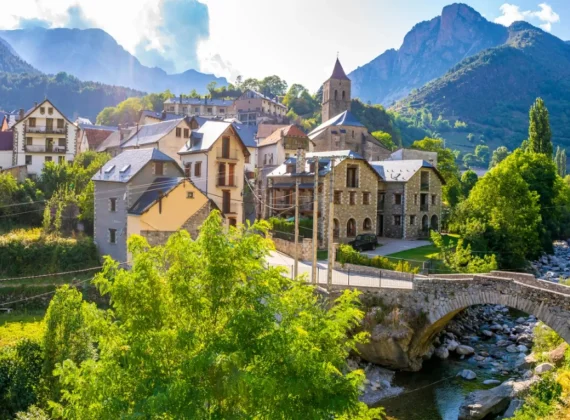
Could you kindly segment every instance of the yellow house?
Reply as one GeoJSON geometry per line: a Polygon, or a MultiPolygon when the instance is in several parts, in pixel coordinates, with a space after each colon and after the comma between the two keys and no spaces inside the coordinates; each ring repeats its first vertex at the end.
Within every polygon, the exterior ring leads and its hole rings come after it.
{"type": "Polygon", "coordinates": [[[231,123],[218,121],[207,121],[197,130],[192,130],[189,142],[181,148],[179,152],[186,177],[220,208],[226,219],[227,224],[234,226],[238,223],[243,223],[244,217],[243,204],[245,165],[250,153],[235,127],[231,123]]]}
{"type": "Polygon", "coordinates": [[[127,238],[136,233],[146,238],[151,246],[164,244],[173,233],[180,230],[187,230],[195,240],[198,235],[200,227],[213,209],[217,209],[216,205],[209,199],[189,180],[185,178],[156,178],[148,188],[128,211],[127,224],[127,238]]]}

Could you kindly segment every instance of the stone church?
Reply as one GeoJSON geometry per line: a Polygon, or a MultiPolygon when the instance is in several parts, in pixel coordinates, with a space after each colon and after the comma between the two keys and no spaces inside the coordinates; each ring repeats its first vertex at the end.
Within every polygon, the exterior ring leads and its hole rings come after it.
{"type": "Polygon", "coordinates": [[[309,133],[309,137],[315,145],[314,151],[331,151],[350,150],[359,154],[369,161],[387,160],[390,156],[390,151],[381,144],[369,133],[367,129],[351,112],[351,81],[346,74],[340,62],[337,58],[331,77],[323,84],[322,111],[322,124],[309,133]]]}

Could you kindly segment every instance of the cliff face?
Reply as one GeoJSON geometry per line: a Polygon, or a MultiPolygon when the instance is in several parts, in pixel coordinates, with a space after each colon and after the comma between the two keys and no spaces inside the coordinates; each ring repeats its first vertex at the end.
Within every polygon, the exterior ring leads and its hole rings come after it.
{"type": "Polygon", "coordinates": [[[420,88],[428,82],[441,76],[460,61],[485,49],[503,44],[508,38],[507,28],[490,22],[469,6],[462,4],[453,4],[444,8],[441,15],[429,21],[422,22],[414,26],[406,36],[400,49],[387,51],[370,62],[348,74],[352,81],[353,95],[364,101],[389,105],[405,96],[415,88],[420,88]]]}

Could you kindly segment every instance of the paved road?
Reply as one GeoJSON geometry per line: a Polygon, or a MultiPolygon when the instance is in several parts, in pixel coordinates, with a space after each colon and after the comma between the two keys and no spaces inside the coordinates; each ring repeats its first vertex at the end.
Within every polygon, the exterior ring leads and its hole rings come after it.
{"type": "Polygon", "coordinates": [[[373,251],[372,250],[363,252],[367,255],[374,256],[376,255],[385,256],[395,253],[412,249],[428,245],[431,245],[431,242],[426,240],[407,240],[397,239],[383,238],[379,238],[379,242],[382,246],[373,251]]]}
{"type": "MultiPolygon", "coordinates": [[[[345,285],[365,287],[382,288],[412,289],[412,282],[408,281],[385,278],[360,274],[352,274],[346,271],[333,270],[332,283],[335,285],[345,285]]],[[[267,260],[270,265],[284,267],[288,275],[292,275],[294,263],[294,259],[280,252],[272,251],[267,260]]],[[[318,261],[318,282],[323,285],[327,284],[327,261],[318,261]]],[[[306,275],[307,281],[311,281],[312,269],[312,264],[303,262],[299,262],[299,275],[306,275]]]]}

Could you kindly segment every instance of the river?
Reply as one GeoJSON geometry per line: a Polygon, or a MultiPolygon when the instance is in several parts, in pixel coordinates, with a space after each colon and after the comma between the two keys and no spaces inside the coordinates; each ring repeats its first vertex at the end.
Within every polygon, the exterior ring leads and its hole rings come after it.
{"type": "MultiPolygon", "coordinates": [[[[491,388],[498,385],[484,385],[483,380],[494,379],[503,382],[513,377],[518,377],[521,375],[515,372],[515,361],[520,357],[520,353],[508,353],[505,347],[496,346],[497,341],[509,339],[508,335],[495,334],[491,339],[484,339],[478,336],[473,336],[463,342],[474,348],[476,355],[488,353],[490,356],[479,362],[472,356],[462,360],[455,354],[444,360],[434,357],[430,360],[424,362],[422,370],[418,372],[397,372],[392,385],[401,387],[405,390],[399,395],[392,398],[382,400],[379,405],[383,406],[389,416],[399,420],[457,420],[460,407],[466,395],[474,390],[491,388]],[[467,368],[477,374],[477,379],[470,381],[456,377],[457,373],[467,368]],[[511,374],[501,374],[502,367],[511,370],[511,374]],[[503,366],[497,369],[499,363],[503,366]]],[[[515,325],[514,319],[527,314],[511,310],[508,316],[500,322],[511,327],[515,325]]],[[[489,324],[482,324],[484,329],[489,324]]]]}

